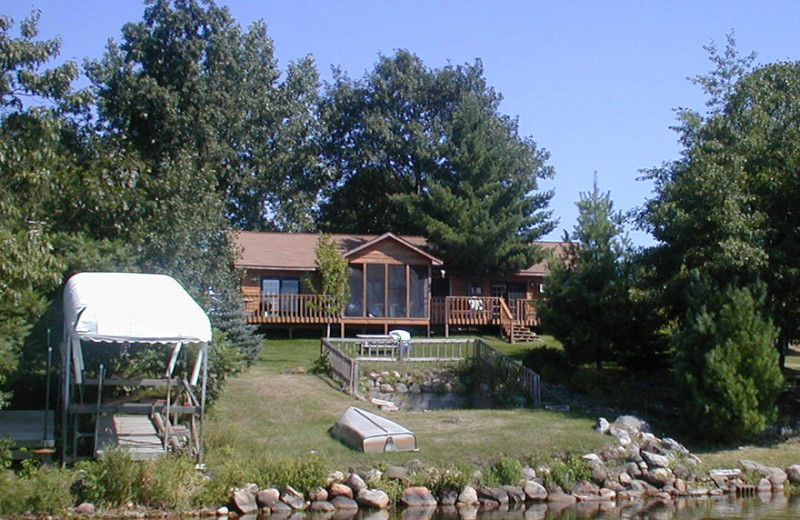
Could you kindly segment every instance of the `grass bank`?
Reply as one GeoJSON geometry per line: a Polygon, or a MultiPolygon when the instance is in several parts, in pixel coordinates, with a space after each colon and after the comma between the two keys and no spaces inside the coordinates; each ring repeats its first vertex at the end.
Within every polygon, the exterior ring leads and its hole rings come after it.
{"type": "MultiPolygon", "coordinates": [[[[224,394],[214,408],[207,430],[207,438],[210,443],[209,464],[216,452],[256,453],[272,452],[288,456],[300,456],[312,451],[325,455],[339,468],[361,467],[379,464],[399,464],[415,458],[432,465],[457,462],[486,463],[503,455],[532,461],[547,458],[554,453],[580,454],[599,448],[610,440],[592,431],[595,418],[579,413],[564,413],[527,409],[412,411],[393,412],[391,417],[417,433],[420,451],[413,453],[367,454],[355,452],[330,436],[329,430],[347,407],[356,405],[371,409],[372,405],[343,394],[329,381],[314,375],[288,373],[298,366],[308,368],[319,355],[319,340],[277,340],[269,342],[258,363],[247,372],[229,383],[224,394]]],[[[513,358],[520,359],[531,345],[521,344],[513,345],[490,339],[491,344],[513,358]]]]}

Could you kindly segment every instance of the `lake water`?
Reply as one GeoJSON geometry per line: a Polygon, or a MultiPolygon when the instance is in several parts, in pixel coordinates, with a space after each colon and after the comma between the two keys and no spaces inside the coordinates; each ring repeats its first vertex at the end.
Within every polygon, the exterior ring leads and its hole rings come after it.
{"type": "MultiPolygon", "coordinates": [[[[745,499],[726,496],[720,497],[680,499],[666,503],[656,502],[615,502],[596,503],[584,502],[569,506],[550,503],[530,503],[521,507],[477,513],[473,510],[467,511],[454,508],[442,508],[427,511],[407,509],[394,513],[380,511],[359,513],[354,520],[581,520],[585,519],[600,520],[625,519],[636,520],[668,520],[672,519],[691,520],[738,519],[767,520],[792,520],[800,518],[800,496],[763,495],[745,499]]],[[[348,520],[348,517],[341,517],[337,514],[331,520],[348,520]]]]}

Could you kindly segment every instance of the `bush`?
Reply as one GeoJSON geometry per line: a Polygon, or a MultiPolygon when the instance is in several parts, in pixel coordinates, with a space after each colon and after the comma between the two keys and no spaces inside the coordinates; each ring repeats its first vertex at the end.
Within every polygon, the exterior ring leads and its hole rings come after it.
{"type": "Polygon", "coordinates": [[[324,456],[317,454],[309,454],[304,457],[296,458],[271,458],[265,462],[260,472],[261,476],[260,481],[263,485],[281,488],[290,485],[299,491],[308,492],[324,484],[330,472],[330,461],[324,456]]]}
{"type": "Polygon", "coordinates": [[[489,486],[508,485],[517,485],[523,477],[522,470],[522,465],[520,461],[511,457],[503,456],[492,464],[484,473],[482,480],[482,484],[489,486]]]}
{"type": "Polygon", "coordinates": [[[24,509],[36,512],[44,512],[57,515],[63,514],[69,508],[74,505],[75,499],[71,492],[71,488],[77,476],[74,471],[55,466],[43,465],[37,461],[29,459],[23,462],[23,468],[20,474],[18,485],[27,490],[27,494],[24,504],[24,509]]]}
{"type": "Polygon", "coordinates": [[[460,466],[446,466],[442,468],[438,468],[434,467],[416,474],[413,479],[415,485],[427,487],[435,496],[440,496],[446,492],[460,492],[465,486],[470,484],[472,480],[472,476],[475,468],[469,465],[462,465],[460,466]]]}
{"type": "Polygon", "coordinates": [[[543,347],[541,348],[533,348],[528,351],[523,360],[523,365],[539,374],[543,381],[555,383],[561,383],[570,376],[572,369],[563,350],[551,347],[543,347]]]}
{"type": "Polygon", "coordinates": [[[74,466],[81,476],[77,482],[77,494],[80,501],[86,501],[101,506],[115,507],[124,505],[130,502],[136,503],[138,498],[142,495],[140,465],[131,459],[125,451],[119,449],[105,450],[104,457],[96,461],[83,461],[74,466]]]}
{"type": "Polygon", "coordinates": [[[565,459],[555,459],[549,466],[549,470],[542,473],[543,484],[547,487],[553,485],[559,485],[563,490],[568,490],[576,483],[586,480],[591,480],[592,476],[592,472],[588,464],[588,462],[579,457],[569,457],[565,459]]]}

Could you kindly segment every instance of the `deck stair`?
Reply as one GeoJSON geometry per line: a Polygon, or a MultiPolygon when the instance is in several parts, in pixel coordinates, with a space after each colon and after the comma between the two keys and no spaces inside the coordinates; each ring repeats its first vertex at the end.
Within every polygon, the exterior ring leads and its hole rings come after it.
{"type": "Polygon", "coordinates": [[[518,323],[512,323],[509,331],[509,328],[505,328],[505,332],[507,337],[511,343],[528,342],[539,341],[540,339],[536,333],[531,330],[528,326],[518,323]]]}
{"type": "Polygon", "coordinates": [[[151,418],[145,415],[103,415],[98,418],[97,436],[95,452],[95,457],[102,457],[104,451],[113,448],[119,448],[127,450],[132,460],[146,460],[164,456],[167,452],[151,418]]]}

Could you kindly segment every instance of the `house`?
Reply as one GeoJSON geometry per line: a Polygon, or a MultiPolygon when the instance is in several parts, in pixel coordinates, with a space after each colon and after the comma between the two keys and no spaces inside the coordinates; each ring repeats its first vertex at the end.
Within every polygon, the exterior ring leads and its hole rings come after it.
{"type": "MultiPolygon", "coordinates": [[[[296,328],[325,324],[337,324],[343,337],[346,331],[381,330],[385,333],[394,328],[424,329],[429,335],[432,328],[441,329],[447,336],[454,327],[500,327],[511,342],[535,337],[530,328],[539,325],[534,302],[543,294],[546,271],[545,261],[510,276],[471,278],[447,271],[443,261],[430,253],[426,239],[417,236],[336,234],[331,236],[350,265],[350,299],[342,316],[332,315],[324,310],[323,297],[314,293],[311,284],[315,271],[315,249],[319,235],[310,233],[240,232],[235,239],[241,254],[234,265],[243,272],[241,285],[248,322],[266,327],[296,328]]],[[[561,243],[543,242],[538,244],[548,250],[560,249],[561,243]]]]}

